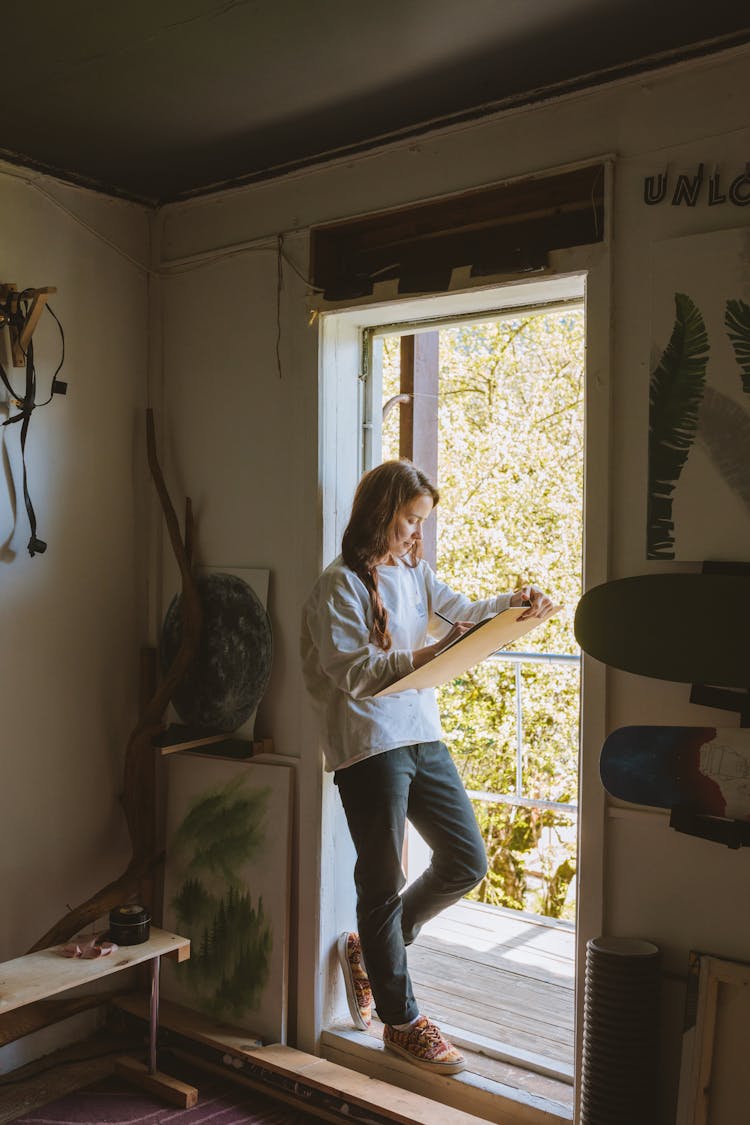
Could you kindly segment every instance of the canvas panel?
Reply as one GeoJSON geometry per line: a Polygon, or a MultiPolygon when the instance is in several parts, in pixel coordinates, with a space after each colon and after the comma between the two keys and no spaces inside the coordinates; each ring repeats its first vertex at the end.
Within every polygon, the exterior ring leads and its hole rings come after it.
{"type": "MultiPolygon", "coordinates": [[[[262,606],[267,610],[270,573],[268,569],[245,567],[201,566],[196,567],[196,575],[227,574],[240,579],[248,585],[258,598],[262,606]]],[[[254,738],[254,730],[257,711],[257,707],[240,727],[233,732],[234,736],[252,742],[254,738]]],[[[171,702],[166,715],[168,723],[179,725],[182,721],[171,702]]],[[[169,607],[177,593],[173,588],[164,588],[164,604],[169,607]]]]}
{"type": "Polygon", "coordinates": [[[169,761],[164,912],[164,926],[191,939],[191,959],[178,966],[165,965],[163,992],[167,998],[258,1035],[265,1043],[286,1041],[290,896],[293,769],[276,765],[216,758],[194,753],[177,753],[169,761]]]}

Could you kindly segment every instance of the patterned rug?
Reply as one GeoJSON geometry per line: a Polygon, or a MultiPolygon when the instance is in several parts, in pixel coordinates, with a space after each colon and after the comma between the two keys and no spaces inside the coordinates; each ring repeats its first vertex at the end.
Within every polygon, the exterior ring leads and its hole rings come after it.
{"type": "Polygon", "coordinates": [[[112,1076],[30,1112],[16,1119],[16,1125],[103,1125],[206,1125],[270,1125],[320,1125],[321,1119],[256,1091],[200,1070],[185,1071],[185,1067],[170,1063],[163,1068],[172,1075],[195,1085],[199,1091],[198,1104],[192,1109],[179,1109],[167,1105],[116,1076],[112,1076]]]}

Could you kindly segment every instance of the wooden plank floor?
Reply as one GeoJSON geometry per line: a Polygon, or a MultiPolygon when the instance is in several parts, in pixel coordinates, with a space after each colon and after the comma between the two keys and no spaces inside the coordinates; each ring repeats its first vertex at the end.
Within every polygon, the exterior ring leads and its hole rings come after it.
{"type": "Polygon", "coordinates": [[[419,1007],[433,1019],[484,1038],[508,1044],[572,1067],[574,1058],[574,978],[575,934],[572,927],[507,910],[463,900],[426,925],[409,952],[409,966],[419,1007]]]}

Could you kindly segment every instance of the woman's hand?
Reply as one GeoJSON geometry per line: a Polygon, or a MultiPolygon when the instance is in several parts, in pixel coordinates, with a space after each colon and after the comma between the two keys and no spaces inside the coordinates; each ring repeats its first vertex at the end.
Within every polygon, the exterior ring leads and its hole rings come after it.
{"type": "Polygon", "coordinates": [[[537,618],[542,621],[550,617],[557,608],[550,597],[543,592],[540,588],[530,584],[523,586],[512,594],[510,602],[510,607],[520,607],[524,605],[528,605],[526,612],[519,616],[519,620],[524,620],[530,618],[537,618]]]}
{"type": "Polygon", "coordinates": [[[412,652],[412,659],[415,669],[421,667],[435,657],[441,651],[473,627],[477,623],[465,621],[459,621],[454,623],[446,635],[434,643],[412,652]]]}

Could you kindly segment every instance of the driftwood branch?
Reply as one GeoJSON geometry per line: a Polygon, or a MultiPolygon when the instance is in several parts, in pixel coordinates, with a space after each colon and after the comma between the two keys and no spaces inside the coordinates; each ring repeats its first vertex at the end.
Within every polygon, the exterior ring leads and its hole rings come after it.
{"type": "Polygon", "coordinates": [[[163,860],[163,855],[156,852],[156,816],[154,735],[162,728],[164,712],[171,697],[197,652],[202,624],[202,607],[191,567],[193,532],[192,508],[189,499],[186,505],[185,542],[181,537],[177,518],[167,490],[158,460],[152,410],[147,410],[147,449],[149,466],[165,520],[171,545],[180,570],[182,585],[181,615],[182,619],[181,643],[169,669],[142,711],[128,741],[125,757],[122,802],[131,841],[132,857],[122,874],[68,913],[37,941],[30,952],[65,941],[116,906],[138,892],[140,884],[163,860]]]}

